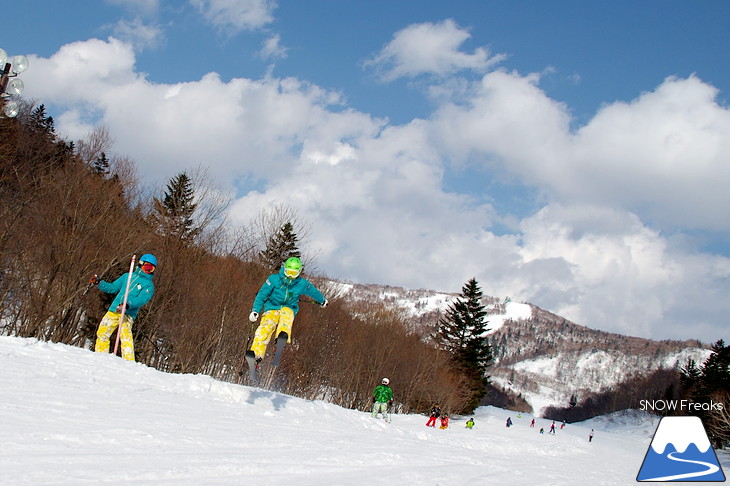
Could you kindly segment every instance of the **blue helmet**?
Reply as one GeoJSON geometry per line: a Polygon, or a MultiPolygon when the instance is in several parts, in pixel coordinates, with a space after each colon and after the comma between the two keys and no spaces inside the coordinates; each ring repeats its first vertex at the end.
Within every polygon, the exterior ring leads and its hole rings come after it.
{"type": "Polygon", "coordinates": [[[153,264],[156,268],[157,264],[157,260],[155,256],[151,254],[145,254],[140,257],[139,261],[140,263],[145,262],[146,262],[153,264]]]}

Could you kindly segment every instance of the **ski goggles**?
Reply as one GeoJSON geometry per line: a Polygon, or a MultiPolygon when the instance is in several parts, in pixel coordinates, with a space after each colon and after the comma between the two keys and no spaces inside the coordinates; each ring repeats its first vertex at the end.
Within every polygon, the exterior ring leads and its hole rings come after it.
{"type": "Polygon", "coordinates": [[[300,273],[300,271],[298,270],[287,268],[285,268],[284,271],[285,276],[289,277],[290,278],[296,278],[300,273]]]}
{"type": "Polygon", "coordinates": [[[148,274],[149,274],[155,271],[156,266],[148,262],[144,262],[141,266],[142,271],[148,274]]]}

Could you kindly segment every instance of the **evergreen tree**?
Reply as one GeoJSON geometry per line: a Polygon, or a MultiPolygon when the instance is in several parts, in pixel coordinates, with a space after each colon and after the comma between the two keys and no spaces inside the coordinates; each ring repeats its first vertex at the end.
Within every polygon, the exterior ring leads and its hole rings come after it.
{"type": "Polygon", "coordinates": [[[491,349],[486,336],[487,326],[485,305],[481,301],[483,295],[475,278],[471,278],[462,289],[462,294],[448,307],[445,317],[440,319],[436,339],[440,346],[452,355],[455,367],[467,377],[471,383],[471,396],[468,404],[472,409],[478,406],[479,402],[486,392],[488,381],[487,371],[492,359],[491,349]]]}
{"type": "Polygon", "coordinates": [[[279,230],[270,237],[265,248],[260,254],[262,261],[272,273],[278,272],[282,264],[290,257],[302,257],[298,247],[298,238],[291,222],[286,222],[279,230]]]}
{"type": "Polygon", "coordinates": [[[702,378],[705,386],[710,392],[718,390],[730,390],[730,346],[726,346],[723,340],[721,339],[712,345],[712,353],[703,364],[701,371],[702,378]]]}
{"type": "Polygon", "coordinates": [[[569,408],[575,408],[578,404],[578,399],[576,394],[572,394],[569,400],[569,408]]]}
{"type": "MultiPolygon", "coordinates": [[[[693,360],[689,360],[686,366],[680,370],[681,380],[685,394],[692,402],[705,406],[692,412],[697,415],[703,420],[710,438],[718,443],[730,437],[730,421],[722,412],[708,407],[711,403],[720,401],[725,397],[730,397],[730,346],[726,346],[722,339],[711,345],[712,353],[699,368],[693,360]]],[[[729,406],[725,402],[722,407],[729,406]]]]}
{"type": "Polygon", "coordinates": [[[701,401],[707,399],[712,393],[717,391],[730,390],[730,346],[726,346],[722,339],[711,345],[712,353],[699,368],[694,361],[690,359],[685,367],[680,370],[681,376],[681,381],[684,387],[695,401],[701,401]]]}
{"type": "Polygon", "coordinates": [[[110,164],[109,160],[107,159],[106,155],[103,151],[98,158],[94,161],[92,169],[94,174],[101,176],[105,176],[109,174],[110,164]]]}
{"type": "Polygon", "coordinates": [[[31,130],[42,133],[48,137],[48,140],[55,140],[55,129],[53,117],[46,115],[45,105],[41,104],[31,112],[28,125],[31,130]]]}
{"type": "Polygon", "coordinates": [[[162,200],[154,197],[154,221],[163,235],[175,237],[185,241],[193,239],[199,233],[200,229],[195,227],[194,216],[197,206],[192,182],[186,172],[182,172],[170,180],[162,200]]]}
{"type": "Polygon", "coordinates": [[[683,387],[688,390],[692,388],[701,378],[701,372],[694,359],[689,358],[687,363],[680,371],[680,381],[683,387]]]}

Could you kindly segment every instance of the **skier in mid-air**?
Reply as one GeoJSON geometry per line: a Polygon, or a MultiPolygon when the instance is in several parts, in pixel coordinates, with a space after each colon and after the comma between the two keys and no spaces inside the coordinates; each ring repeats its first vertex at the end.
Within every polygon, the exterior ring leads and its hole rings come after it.
{"type": "Polygon", "coordinates": [[[278,272],[269,276],[256,295],[249,318],[252,323],[257,321],[261,312],[261,321],[255,332],[253,342],[250,348],[246,353],[246,357],[252,376],[255,376],[255,367],[263,358],[272,335],[277,335],[277,348],[280,350],[285,342],[290,343],[294,318],[299,309],[299,300],[301,295],[309,296],[323,307],[327,306],[327,300],[315,286],[300,275],[303,267],[301,260],[295,256],[287,259],[278,272]]]}
{"type": "Polygon", "coordinates": [[[388,408],[393,399],[393,393],[389,385],[390,380],[387,378],[383,378],[380,385],[379,385],[374,389],[372,397],[374,402],[372,410],[372,417],[375,419],[380,412],[384,420],[389,422],[388,412],[388,408]]]}
{"type": "Polygon", "coordinates": [[[119,328],[119,337],[121,344],[122,357],[126,360],[135,361],[132,327],[140,308],[150,300],[154,293],[153,275],[157,265],[157,258],[151,254],[145,254],[140,257],[137,267],[133,272],[130,279],[127,273],[123,274],[113,282],[107,282],[94,275],[90,278],[90,284],[97,285],[100,291],[111,294],[116,294],[116,296],[99,324],[95,346],[95,352],[109,353],[110,338],[115,329],[119,328]],[[128,280],[129,284],[129,291],[126,297],[126,308],[123,307],[128,280]],[[123,322],[119,322],[124,313],[123,322]]]}

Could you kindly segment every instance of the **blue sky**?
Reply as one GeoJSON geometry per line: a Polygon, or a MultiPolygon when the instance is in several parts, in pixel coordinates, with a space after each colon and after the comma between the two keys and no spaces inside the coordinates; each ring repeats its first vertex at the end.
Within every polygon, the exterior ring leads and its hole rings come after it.
{"type": "Polygon", "coordinates": [[[410,1],[122,0],[61,2],[28,0],[4,6],[4,17],[30,19],[5,28],[0,46],[12,54],[29,55],[25,97],[46,103],[61,135],[78,142],[103,125],[115,139],[108,151],[118,160],[131,159],[143,183],[154,190],[179,172],[205,167],[207,183],[231,198],[228,227],[250,228],[275,207],[292,208],[305,231],[305,250],[322,273],[345,280],[456,292],[474,275],[486,294],[534,303],[589,327],[654,338],[727,339],[730,283],[730,194],[730,133],[728,60],[730,4],[724,1],[555,1],[410,1]]]}

